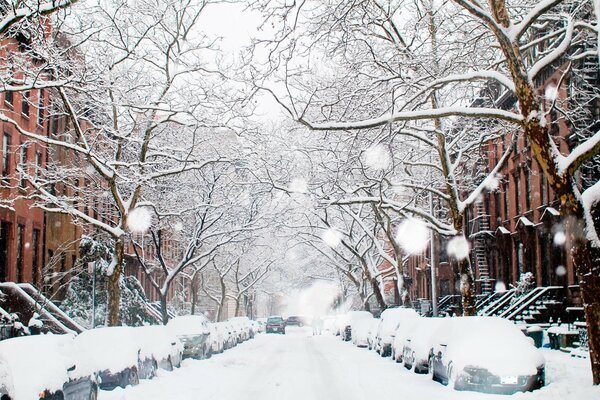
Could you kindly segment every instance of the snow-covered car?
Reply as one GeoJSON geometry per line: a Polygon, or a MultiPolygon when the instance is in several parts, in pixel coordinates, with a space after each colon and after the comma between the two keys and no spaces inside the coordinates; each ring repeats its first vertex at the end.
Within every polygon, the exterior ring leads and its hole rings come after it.
{"type": "Polygon", "coordinates": [[[210,323],[209,326],[210,336],[209,334],[208,342],[210,346],[210,355],[224,352],[226,339],[228,333],[223,325],[218,323],[210,323]]]}
{"type": "Polygon", "coordinates": [[[73,400],[86,399],[95,399],[97,395],[97,386],[95,376],[86,374],[79,369],[73,356],[73,335],[55,335],[50,334],[20,337],[0,341],[0,399],[5,400],[36,399],[40,398],[73,400]]]}
{"type": "Polygon", "coordinates": [[[176,335],[183,345],[183,358],[192,358],[199,359],[208,358],[210,347],[208,340],[210,334],[209,325],[207,318],[201,315],[187,315],[185,316],[179,316],[172,319],[166,325],[172,334],[176,335]]]}
{"type": "Polygon", "coordinates": [[[225,345],[224,347],[226,350],[235,347],[237,343],[237,335],[233,326],[233,325],[226,321],[221,321],[223,322],[218,322],[215,324],[221,325],[224,333],[225,333],[225,345]]]}
{"type": "Polygon", "coordinates": [[[391,356],[391,349],[393,337],[393,333],[397,330],[399,325],[403,322],[419,317],[419,314],[414,309],[401,307],[397,308],[390,308],[383,311],[381,315],[381,321],[378,327],[374,349],[383,357],[391,356]]]}
{"type": "Polygon", "coordinates": [[[447,319],[439,327],[434,334],[431,365],[433,379],[448,385],[457,390],[469,390],[494,393],[511,394],[516,392],[534,390],[543,386],[545,381],[545,360],[542,354],[514,323],[508,320],[496,317],[456,317],[447,319]]]}
{"type": "Polygon", "coordinates": [[[112,389],[119,386],[124,388],[128,385],[137,385],[140,378],[152,379],[156,370],[156,361],[150,355],[146,344],[135,335],[134,327],[109,327],[97,328],[85,331],[75,337],[74,342],[77,363],[88,373],[99,375],[100,389],[112,389]]]}
{"type": "Polygon", "coordinates": [[[360,347],[367,347],[367,338],[368,324],[374,317],[370,312],[364,311],[352,311],[347,313],[347,323],[342,332],[343,339],[347,341],[351,339],[354,344],[360,347]],[[358,326],[359,332],[359,336],[358,340],[355,340],[355,331],[358,326]]]}
{"type": "Polygon", "coordinates": [[[406,344],[407,339],[412,332],[420,322],[424,318],[417,315],[417,317],[411,318],[407,318],[402,321],[392,335],[392,340],[391,355],[392,359],[399,363],[403,361],[403,354],[404,348],[406,344]]]}
{"type": "Polygon", "coordinates": [[[412,331],[408,334],[402,350],[403,356],[402,358],[403,364],[407,369],[414,369],[415,373],[429,373],[429,362],[431,351],[433,347],[433,337],[437,330],[445,320],[441,318],[420,318],[418,323],[412,331]]]}
{"type": "Polygon", "coordinates": [[[238,337],[238,343],[243,342],[251,338],[251,321],[246,317],[234,317],[227,320],[235,326],[238,337]]]}
{"type": "Polygon", "coordinates": [[[171,332],[166,326],[160,325],[152,325],[133,328],[135,334],[141,344],[141,354],[146,355],[146,358],[151,358],[155,360],[158,367],[170,371],[175,367],[179,367],[181,363],[183,351],[183,345],[176,335],[171,332]]]}
{"type": "Polygon", "coordinates": [[[370,327],[369,328],[369,332],[367,338],[367,346],[369,350],[373,350],[374,349],[379,325],[381,321],[379,318],[375,318],[371,323],[370,327]]]}
{"type": "Polygon", "coordinates": [[[267,319],[266,328],[266,333],[276,333],[285,334],[285,326],[286,328],[285,320],[280,316],[271,316],[267,319]]]}

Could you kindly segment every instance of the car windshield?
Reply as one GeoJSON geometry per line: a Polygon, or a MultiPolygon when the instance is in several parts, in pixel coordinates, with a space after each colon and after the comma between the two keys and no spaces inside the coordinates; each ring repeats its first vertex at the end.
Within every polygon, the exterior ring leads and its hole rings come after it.
{"type": "Polygon", "coordinates": [[[271,317],[273,318],[268,318],[267,323],[279,323],[283,322],[283,318],[279,317],[271,317]]]}

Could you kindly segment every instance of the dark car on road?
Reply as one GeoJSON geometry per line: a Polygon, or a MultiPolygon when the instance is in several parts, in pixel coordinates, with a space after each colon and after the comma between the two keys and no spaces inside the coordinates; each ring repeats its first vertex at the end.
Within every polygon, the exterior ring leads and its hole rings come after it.
{"type": "Polygon", "coordinates": [[[280,316],[272,316],[267,319],[266,326],[265,331],[266,329],[266,333],[278,333],[285,334],[285,330],[286,324],[285,320],[280,316]]]}
{"type": "Polygon", "coordinates": [[[289,316],[286,321],[286,326],[297,326],[301,327],[305,325],[305,322],[301,317],[297,316],[289,316]]]}

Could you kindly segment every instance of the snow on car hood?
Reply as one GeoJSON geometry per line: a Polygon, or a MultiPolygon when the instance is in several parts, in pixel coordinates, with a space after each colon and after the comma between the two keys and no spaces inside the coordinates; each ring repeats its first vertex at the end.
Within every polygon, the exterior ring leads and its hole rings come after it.
{"type": "Polygon", "coordinates": [[[13,338],[0,342],[0,377],[3,385],[6,380],[9,385],[5,385],[14,400],[26,400],[39,398],[39,394],[45,390],[52,392],[62,389],[63,384],[68,381],[68,374],[67,370],[75,364],[68,349],[73,335],[54,335],[50,334],[13,338]]]}

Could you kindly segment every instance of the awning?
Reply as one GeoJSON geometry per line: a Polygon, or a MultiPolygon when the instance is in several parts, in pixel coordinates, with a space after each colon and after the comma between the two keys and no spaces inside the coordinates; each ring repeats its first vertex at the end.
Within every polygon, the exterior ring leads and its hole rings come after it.
{"type": "Polygon", "coordinates": [[[496,234],[506,235],[510,235],[510,231],[504,227],[503,226],[499,226],[496,230],[496,234]]]}
{"type": "Polygon", "coordinates": [[[544,222],[543,221],[555,219],[560,217],[560,213],[559,211],[552,207],[546,207],[540,218],[540,221],[544,222]]]}
{"type": "Polygon", "coordinates": [[[531,228],[533,228],[535,225],[532,221],[527,218],[528,217],[521,216],[518,221],[516,227],[517,225],[517,228],[521,226],[531,228]]]}

